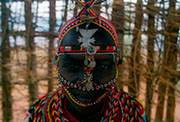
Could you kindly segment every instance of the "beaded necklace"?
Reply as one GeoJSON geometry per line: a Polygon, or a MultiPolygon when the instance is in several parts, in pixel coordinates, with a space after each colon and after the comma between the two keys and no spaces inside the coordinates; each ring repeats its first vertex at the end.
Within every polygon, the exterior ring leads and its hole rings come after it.
{"type": "MultiPolygon", "coordinates": [[[[142,105],[136,100],[132,98],[126,93],[123,90],[117,91],[117,89],[113,87],[108,95],[105,108],[106,108],[102,113],[103,117],[102,117],[100,122],[127,122],[131,121],[140,122],[146,122],[146,118],[144,110],[142,105]]],[[[59,89],[54,92],[47,94],[44,96],[38,101],[29,109],[27,117],[27,121],[40,122],[54,122],[52,121],[59,122],[76,122],[76,121],[73,120],[76,119],[71,115],[72,116],[68,115],[64,108],[64,100],[68,98],[64,98],[64,94],[62,89],[59,89]]],[[[77,122],[81,121],[77,120],[77,122]]]]}
{"type": "MultiPolygon", "coordinates": [[[[106,110],[104,110],[105,112],[100,122],[113,122],[114,120],[117,116],[121,116],[121,122],[123,119],[122,120],[123,110],[119,100],[118,99],[118,94],[116,92],[116,88],[113,87],[109,94],[108,95],[108,104],[107,104],[108,106],[106,110]]],[[[62,103],[60,107],[65,109],[63,111],[62,110],[60,115],[62,118],[62,115],[64,119],[62,120],[66,120],[68,122],[81,122],[77,120],[68,112],[68,110],[66,108],[66,100],[62,100],[65,101],[63,105],[62,103]],[[64,104],[64,108],[63,106],[64,104]]],[[[61,92],[63,93],[62,90],[61,92]]],[[[65,99],[64,96],[63,98],[65,99]]]]}
{"type": "MultiPolygon", "coordinates": [[[[68,116],[69,117],[70,121],[75,122],[80,122],[72,116],[69,112],[67,108],[67,99],[64,100],[64,106],[63,104],[64,108],[64,111],[67,117],[68,116]]],[[[107,108],[107,103],[106,102],[108,101],[104,101],[103,106],[102,104],[102,108],[98,115],[96,115],[95,120],[96,122],[99,118],[100,120],[99,116],[102,116],[104,112],[107,108]]],[[[81,121],[82,121],[82,120],[81,119],[81,121]]],[[[86,120],[85,119],[85,121],[86,121],[86,120]]]]}

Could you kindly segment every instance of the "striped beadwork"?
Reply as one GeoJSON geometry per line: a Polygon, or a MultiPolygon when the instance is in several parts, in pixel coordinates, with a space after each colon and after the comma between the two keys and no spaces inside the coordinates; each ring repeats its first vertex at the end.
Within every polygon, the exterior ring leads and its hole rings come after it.
{"type": "MultiPolygon", "coordinates": [[[[137,100],[132,98],[126,93],[122,90],[118,92],[116,88],[112,88],[112,89],[108,96],[107,106],[107,110],[105,110],[101,122],[146,122],[144,110],[142,106],[137,100]]],[[[27,115],[28,120],[32,122],[71,122],[71,120],[75,120],[78,122],[80,122],[71,116],[73,118],[69,118],[65,112],[63,105],[65,105],[64,103],[65,97],[63,93],[62,89],[59,89],[54,92],[48,94],[42,97],[33,105],[30,108],[27,115]]]]}

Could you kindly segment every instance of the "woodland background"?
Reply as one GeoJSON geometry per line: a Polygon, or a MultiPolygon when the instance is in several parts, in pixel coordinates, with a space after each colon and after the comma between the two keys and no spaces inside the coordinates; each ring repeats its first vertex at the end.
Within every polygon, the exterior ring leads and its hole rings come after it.
{"type": "MultiPolygon", "coordinates": [[[[148,122],[180,122],[180,48],[180,0],[108,0],[103,4],[94,6],[95,11],[96,11],[111,21],[114,25],[117,31],[119,38],[119,46],[121,49],[123,59],[123,63],[120,67],[120,71],[117,85],[121,88],[123,88],[133,96],[141,99],[144,104],[148,122]]],[[[57,43],[57,36],[59,28],[69,19],[73,16],[77,15],[77,13],[81,8],[77,5],[73,5],[71,0],[1,0],[0,5],[0,89],[0,121],[5,122],[18,122],[23,121],[28,108],[35,100],[46,93],[58,88],[58,84],[55,72],[55,66],[52,65],[53,55],[53,48],[56,49],[57,43]]]]}

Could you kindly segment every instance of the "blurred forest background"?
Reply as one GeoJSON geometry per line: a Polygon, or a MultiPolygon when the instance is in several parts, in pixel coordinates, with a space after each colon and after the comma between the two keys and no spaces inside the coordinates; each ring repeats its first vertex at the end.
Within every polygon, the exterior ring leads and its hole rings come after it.
{"type": "MultiPolygon", "coordinates": [[[[109,20],[113,23],[117,31],[119,38],[119,46],[122,52],[123,63],[120,67],[120,72],[117,85],[121,88],[123,88],[134,97],[140,98],[144,104],[148,122],[180,122],[180,48],[180,0],[108,0],[105,2],[94,6],[95,11],[109,20]]],[[[0,5],[0,95],[0,121],[5,122],[21,122],[24,118],[28,108],[35,100],[46,93],[58,88],[58,84],[55,72],[55,66],[52,65],[53,55],[55,53],[52,48],[56,49],[57,43],[58,30],[67,20],[76,15],[81,8],[76,4],[72,4],[72,0],[1,0],[0,5]]]]}

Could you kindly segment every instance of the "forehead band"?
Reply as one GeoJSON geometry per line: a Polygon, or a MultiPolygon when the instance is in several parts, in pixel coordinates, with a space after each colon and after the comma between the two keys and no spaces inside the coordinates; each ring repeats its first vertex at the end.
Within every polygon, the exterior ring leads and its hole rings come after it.
{"type": "MultiPolygon", "coordinates": [[[[76,52],[78,53],[83,52],[87,52],[88,50],[87,49],[80,46],[61,46],[59,51],[56,53],[66,53],[70,52],[68,53],[73,52],[71,53],[76,52]]],[[[99,52],[103,53],[104,51],[104,53],[109,52],[115,52],[119,54],[120,52],[119,48],[118,50],[116,46],[94,46],[94,48],[98,54],[98,52],[101,53],[99,52]]]]}

